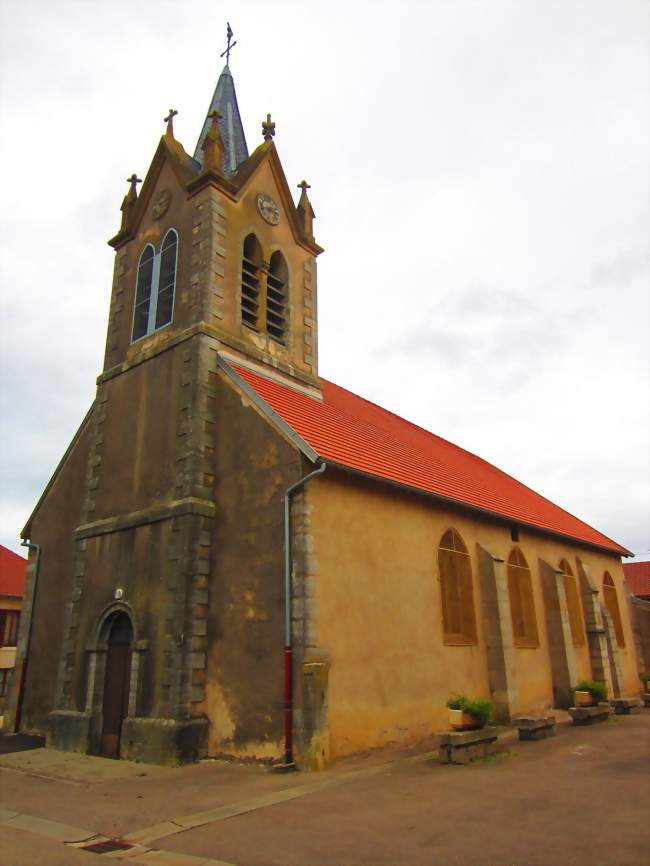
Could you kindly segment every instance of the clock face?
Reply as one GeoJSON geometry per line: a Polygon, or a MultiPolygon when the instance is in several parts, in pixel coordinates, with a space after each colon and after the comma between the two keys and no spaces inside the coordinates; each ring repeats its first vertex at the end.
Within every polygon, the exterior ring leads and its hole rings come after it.
{"type": "Polygon", "coordinates": [[[278,206],[270,196],[261,193],[257,198],[257,206],[261,216],[267,222],[272,225],[276,225],[279,223],[280,213],[278,206]]]}

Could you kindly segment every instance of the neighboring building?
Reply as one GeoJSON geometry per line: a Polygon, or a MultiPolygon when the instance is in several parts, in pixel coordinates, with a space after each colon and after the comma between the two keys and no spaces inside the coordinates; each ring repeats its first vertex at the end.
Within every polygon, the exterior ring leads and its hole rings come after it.
{"type": "MultiPolygon", "coordinates": [[[[135,174],[122,206],[122,227],[111,241],[116,257],[104,364],[93,403],[22,533],[40,552],[39,592],[28,597],[33,626],[21,728],[48,732],[49,742],[60,748],[164,762],[225,754],[287,762],[295,755],[301,766],[318,767],[330,758],[393,742],[418,741],[446,722],[445,700],[455,692],[493,697],[501,721],[521,712],[568,705],[577,679],[606,680],[613,695],[639,692],[638,662],[628,607],[623,601],[622,547],[483,460],[324,379],[318,373],[317,287],[312,208],[304,181],[295,205],[277,153],[270,116],[263,124],[264,140],[249,157],[229,68],[224,68],[193,159],[174,137],[172,113],[140,192],[135,174]]],[[[30,552],[30,587],[38,555],[30,552]]],[[[423,388],[420,370],[410,387],[423,388]]]]}
{"type": "Polygon", "coordinates": [[[24,593],[27,560],[0,544],[0,729],[2,729],[2,723],[10,679],[15,663],[17,640],[20,620],[22,600],[24,593]]]}
{"type": "Polygon", "coordinates": [[[650,601],[650,561],[640,562],[625,563],[623,566],[625,581],[631,593],[638,598],[646,601],[650,601]]]}

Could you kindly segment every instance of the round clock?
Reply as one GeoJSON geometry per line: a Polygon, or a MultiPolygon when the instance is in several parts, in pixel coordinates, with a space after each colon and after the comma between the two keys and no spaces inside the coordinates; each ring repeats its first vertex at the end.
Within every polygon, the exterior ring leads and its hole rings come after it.
{"type": "Polygon", "coordinates": [[[159,194],[154,201],[152,208],[152,214],[154,219],[159,219],[167,210],[171,201],[171,191],[167,189],[163,189],[159,194]]]}
{"type": "Polygon", "coordinates": [[[272,225],[276,225],[279,223],[280,213],[278,206],[274,200],[269,196],[261,193],[257,198],[257,206],[260,214],[265,221],[272,225]]]}

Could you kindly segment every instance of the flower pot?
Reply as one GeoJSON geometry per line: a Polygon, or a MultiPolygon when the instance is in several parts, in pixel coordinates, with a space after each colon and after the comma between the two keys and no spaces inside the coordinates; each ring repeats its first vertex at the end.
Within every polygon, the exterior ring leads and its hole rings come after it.
{"type": "Polygon", "coordinates": [[[582,706],[593,706],[597,704],[597,699],[588,691],[574,691],[575,699],[575,706],[581,707],[582,706]]]}
{"type": "Polygon", "coordinates": [[[470,714],[462,710],[448,709],[450,726],[454,730],[458,731],[473,730],[479,729],[483,727],[483,723],[470,714]]]}

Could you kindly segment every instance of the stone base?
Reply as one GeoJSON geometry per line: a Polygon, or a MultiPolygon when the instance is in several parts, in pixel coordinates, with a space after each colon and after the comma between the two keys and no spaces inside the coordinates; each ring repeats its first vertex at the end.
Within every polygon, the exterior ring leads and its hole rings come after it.
{"type": "Polygon", "coordinates": [[[91,729],[91,715],[85,712],[62,710],[55,710],[48,715],[48,728],[46,736],[46,746],[63,751],[78,752],[86,754],[90,752],[91,729]]]}
{"type": "Polygon", "coordinates": [[[587,725],[605,721],[609,718],[610,712],[610,707],[608,703],[603,702],[593,706],[581,707],[572,707],[567,710],[572,717],[574,725],[587,725]]]}
{"type": "Polygon", "coordinates": [[[173,766],[198,760],[207,756],[208,721],[206,717],[184,721],[165,718],[151,718],[129,717],[123,721],[120,748],[120,757],[129,760],[173,766]]]}
{"type": "Polygon", "coordinates": [[[555,716],[520,716],[512,720],[512,724],[518,727],[520,741],[539,740],[555,735],[555,716]]]}
{"type": "Polygon", "coordinates": [[[437,735],[437,741],[439,749],[439,761],[444,764],[466,764],[470,762],[487,756],[496,752],[497,730],[493,727],[485,727],[480,730],[456,732],[442,732],[437,735]]]}
{"type": "Polygon", "coordinates": [[[643,693],[641,696],[643,702],[646,707],[650,707],[650,692],[646,693],[643,693]]]}
{"type": "Polygon", "coordinates": [[[638,698],[616,698],[609,701],[614,710],[615,714],[620,715],[626,715],[630,714],[632,710],[636,709],[642,706],[641,700],[638,698]]]}

